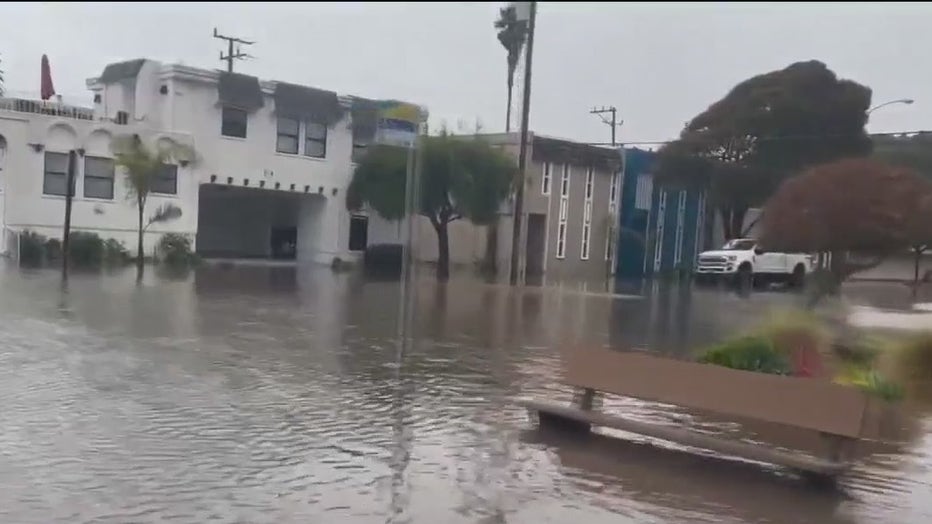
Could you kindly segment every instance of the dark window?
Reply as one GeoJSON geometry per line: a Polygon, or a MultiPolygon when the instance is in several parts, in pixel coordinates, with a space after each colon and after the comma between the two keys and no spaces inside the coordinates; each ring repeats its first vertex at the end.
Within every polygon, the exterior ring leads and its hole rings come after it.
{"type": "MultiPolygon", "coordinates": [[[[45,152],[45,162],[43,186],[43,194],[66,196],[66,192],[68,161],[69,156],[67,153],[45,152]]],[[[72,195],[74,192],[74,180],[72,180],[72,195]]]]}
{"type": "Polygon", "coordinates": [[[304,155],[323,159],[326,155],[327,125],[311,122],[306,122],[305,131],[305,148],[304,155]]]}
{"type": "Polygon", "coordinates": [[[233,137],[246,138],[247,134],[247,119],[248,115],[246,111],[231,107],[222,107],[222,123],[221,134],[224,136],[233,137]]]}
{"type": "Polygon", "coordinates": [[[278,117],[277,122],[277,134],[276,151],[281,153],[298,154],[299,142],[299,121],[294,119],[278,117]]]}
{"type": "Polygon", "coordinates": [[[349,251],[366,251],[367,243],[368,217],[359,215],[361,216],[352,216],[350,220],[349,243],[349,251]]]}
{"type": "Polygon", "coordinates": [[[84,164],[84,196],[92,198],[113,199],[114,193],[114,163],[113,159],[101,157],[86,156],[84,164]]]}
{"type": "Polygon", "coordinates": [[[159,172],[151,185],[151,192],[165,194],[177,194],[177,166],[172,164],[163,164],[159,172]]]}
{"type": "Polygon", "coordinates": [[[125,111],[118,111],[116,115],[116,119],[115,123],[119,125],[127,125],[129,120],[129,113],[125,111]]]}

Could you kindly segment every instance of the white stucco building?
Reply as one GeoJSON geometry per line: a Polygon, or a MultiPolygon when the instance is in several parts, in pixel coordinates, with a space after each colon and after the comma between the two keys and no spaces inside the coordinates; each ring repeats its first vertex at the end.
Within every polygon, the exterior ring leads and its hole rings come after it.
{"type": "Polygon", "coordinates": [[[102,237],[119,239],[131,251],[135,245],[137,210],[128,196],[121,168],[114,168],[111,141],[121,135],[137,135],[148,147],[160,147],[172,142],[193,147],[197,158],[166,167],[146,205],[147,217],[161,204],[171,202],[183,210],[180,219],[153,225],[146,233],[145,244],[148,254],[166,231],[190,235],[199,252],[207,256],[296,258],[300,261],[330,263],[336,258],[355,259],[366,244],[364,219],[352,217],[345,208],[345,194],[352,172],[352,154],[373,138],[372,102],[319,89],[234,74],[142,59],[108,65],[100,76],[86,81],[94,97],[93,107],[72,107],[53,102],[0,98],[0,228],[4,232],[0,251],[9,252],[17,234],[28,229],[50,237],[62,236],[67,155],[72,148],[78,152],[71,228],[96,232],[102,237]]]}

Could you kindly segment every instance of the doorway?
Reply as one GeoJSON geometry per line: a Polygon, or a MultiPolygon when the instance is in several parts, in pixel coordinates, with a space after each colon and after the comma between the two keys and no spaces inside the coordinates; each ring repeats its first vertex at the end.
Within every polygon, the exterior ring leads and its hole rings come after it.
{"type": "Polygon", "coordinates": [[[272,259],[287,260],[292,260],[296,258],[296,251],[297,231],[297,227],[274,227],[271,229],[270,240],[271,244],[270,249],[272,259]]]}
{"type": "Polygon", "coordinates": [[[543,275],[544,267],[544,254],[546,242],[546,214],[530,213],[528,216],[526,246],[526,260],[525,273],[526,277],[538,277],[543,275]]]}

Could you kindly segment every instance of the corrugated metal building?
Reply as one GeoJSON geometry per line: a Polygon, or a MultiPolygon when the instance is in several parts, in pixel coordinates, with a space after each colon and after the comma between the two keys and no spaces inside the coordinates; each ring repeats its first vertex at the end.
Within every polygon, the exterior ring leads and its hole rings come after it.
{"type": "Polygon", "coordinates": [[[704,249],[706,233],[706,199],[704,193],[695,190],[665,189],[654,183],[653,168],[657,153],[636,148],[626,148],[619,220],[619,236],[616,271],[616,277],[622,280],[673,274],[677,271],[691,272],[698,253],[704,249]]]}

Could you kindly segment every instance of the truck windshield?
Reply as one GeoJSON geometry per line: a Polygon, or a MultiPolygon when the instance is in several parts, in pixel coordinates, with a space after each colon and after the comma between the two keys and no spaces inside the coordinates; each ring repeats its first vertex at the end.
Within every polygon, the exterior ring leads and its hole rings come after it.
{"type": "Polygon", "coordinates": [[[754,248],[756,243],[754,240],[746,239],[736,239],[728,242],[723,246],[722,250],[731,251],[745,251],[750,250],[754,248]]]}

